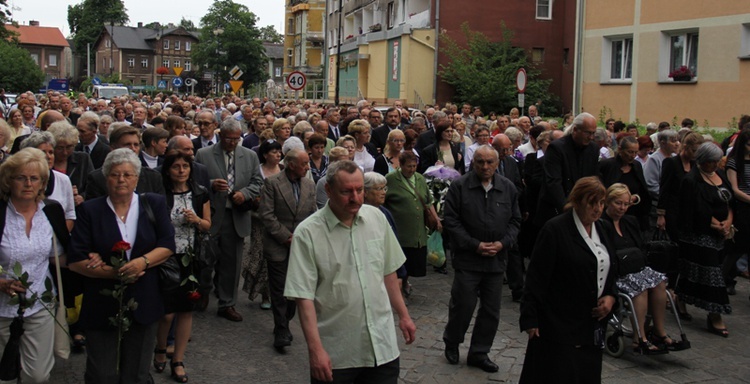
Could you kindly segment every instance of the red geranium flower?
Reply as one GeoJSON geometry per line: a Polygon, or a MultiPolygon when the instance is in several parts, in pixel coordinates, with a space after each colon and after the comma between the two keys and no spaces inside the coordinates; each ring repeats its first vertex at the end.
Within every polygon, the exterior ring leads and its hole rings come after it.
{"type": "Polygon", "coordinates": [[[201,298],[201,294],[197,291],[191,291],[189,292],[188,293],[188,300],[192,302],[196,302],[200,300],[201,298]]]}
{"type": "Polygon", "coordinates": [[[124,241],[119,241],[113,246],[112,251],[115,252],[122,252],[127,251],[131,249],[131,245],[128,242],[124,241]]]}

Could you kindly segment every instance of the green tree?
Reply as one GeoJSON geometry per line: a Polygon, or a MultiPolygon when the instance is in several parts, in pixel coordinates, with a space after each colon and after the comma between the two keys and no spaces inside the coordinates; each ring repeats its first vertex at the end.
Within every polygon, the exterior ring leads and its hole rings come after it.
{"type": "MultiPolygon", "coordinates": [[[[68,6],[68,13],[67,17],[70,31],[73,36],[74,49],[85,57],[87,48],[87,44],[92,44],[91,49],[94,49],[93,45],[100,36],[105,25],[125,25],[129,20],[126,9],[122,0],[84,0],[80,3],[75,5],[68,6]]],[[[96,55],[91,55],[92,64],[96,55]]]]}
{"type": "Polygon", "coordinates": [[[238,4],[230,0],[218,0],[213,3],[206,15],[201,19],[200,38],[200,43],[194,46],[192,56],[195,68],[202,68],[206,64],[209,71],[216,71],[219,80],[222,84],[229,80],[228,70],[236,65],[245,73],[241,78],[245,85],[257,82],[264,81],[264,74],[263,65],[266,61],[265,51],[262,45],[261,34],[256,26],[257,18],[245,5],[238,4]]]}
{"type": "Polygon", "coordinates": [[[283,37],[275,29],[274,25],[268,25],[268,26],[260,28],[261,40],[265,42],[269,42],[278,44],[283,43],[283,37]]]}
{"type": "Polygon", "coordinates": [[[30,90],[36,92],[42,85],[44,81],[44,74],[37,64],[32,59],[28,51],[16,45],[15,43],[4,40],[0,40],[0,79],[2,79],[3,86],[6,90],[14,92],[21,92],[30,90]]]}
{"type": "Polygon", "coordinates": [[[440,34],[442,51],[449,59],[449,63],[441,66],[439,73],[443,81],[453,86],[455,91],[455,100],[481,107],[483,111],[506,111],[517,105],[516,73],[519,68],[525,68],[527,75],[527,84],[525,92],[526,106],[531,105],[539,99],[545,107],[545,114],[552,115],[551,106],[558,105],[557,97],[548,93],[551,80],[539,78],[541,71],[531,63],[525,49],[512,46],[513,32],[501,21],[501,40],[492,42],[484,33],[471,30],[468,23],[464,22],[460,28],[466,41],[465,45],[459,43],[445,33],[440,34]]]}
{"type": "Polygon", "coordinates": [[[4,26],[9,23],[17,27],[17,22],[11,20],[12,13],[7,4],[7,0],[0,0],[0,40],[6,41],[10,40],[13,42],[18,42],[17,33],[13,31],[10,31],[4,26]]]}
{"type": "Polygon", "coordinates": [[[195,25],[192,20],[186,19],[183,17],[180,21],[179,26],[183,27],[185,30],[193,32],[193,31],[197,31],[198,29],[195,25]]]}

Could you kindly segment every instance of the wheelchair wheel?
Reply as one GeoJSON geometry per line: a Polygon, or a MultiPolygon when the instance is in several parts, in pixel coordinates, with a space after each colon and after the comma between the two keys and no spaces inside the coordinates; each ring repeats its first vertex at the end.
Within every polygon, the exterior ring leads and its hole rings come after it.
{"type": "Polygon", "coordinates": [[[624,354],[625,350],[625,343],[624,338],[621,332],[610,328],[606,331],[605,346],[605,352],[609,355],[615,358],[619,358],[624,354]]]}

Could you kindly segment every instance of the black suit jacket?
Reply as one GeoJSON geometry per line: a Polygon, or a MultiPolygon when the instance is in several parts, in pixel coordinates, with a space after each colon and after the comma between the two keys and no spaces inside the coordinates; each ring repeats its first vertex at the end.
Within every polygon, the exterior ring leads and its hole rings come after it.
{"type": "Polygon", "coordinates": [[[79,196],[85,196],[88,175],[95,169],[89,155],[83,152],[74,152],[68,157],[66,171],[67,176],[70,178],[72,185],[77,187],[79,196]]]}
{"type": "MultiPolygon", "coordinates": [[[[142,151],[139,154],[139,158],[143,167],[150,168],[146,160],[142,151]]],[[[157,166],[158,167],[152,168],[156,170],[163,164],[164,158],[163,156],[158,156],[157,159],[157,166]]]]}
{"type": "MultiPolygon", "coordinates": [[[[341,123],[340,122],[338,126],[340,135],[339,138],[344,136],[349,133],[348,132],[348,127],[343,127],[341,123]]],[[[336,142],[337,140],[333,133],[333,128],[329,125],[328,138],[336,142]]]]}
{"type": "MultiPolygon", "coordinates": [[[[555,344],[594,346],[594,331],[597,326],[606,326],[606,318],[597,324],[597,320],[591,316],[592,309],[596,307],[598,299],[597,259],[577,230],[571,210],[549,220],[541,230],[534,248],[526,277],[519,324],[522,331],[531,328],[539,328],[540,336],[555,344]]],[[[605,229],[601,222],[597,221],[594,225],[609,254],[610,266],[606,279],[602,296],[616,296],[617,261],[611,233],[605,229]]]]}
{"type": "MultiPolygon", "coordinates": [[[[194,149],[194,151],[196,154],[198,150],[202,148],[203,148],[202,141],[202,136],[201,138],[200,136],[192,140],[193,145],[194,149]]],[[[211,140],[215,143],[213,144],[217,144],[218,139],[219,138],[215,136],[215,140],[211,140]]]]}
{"type": "Polygon", "coordinates": [[[544,171],[544,181],[542,185],[535,222],[538,227],[542,227],[546,221],[563,211],[563,207],[569,194],[578,179],[585,177],[599,175],[598,163],[599,155],[598,146],[591,142],[588,146],[581,148],[574,143],[572,136],[569,135],[551,142],[545,154],[544,171]]]}
{"type": "Polygon", "coordinates": [[[25,134],[27,135],[22,135],[17,137],[14,141],[12,145],[10,153],[13,154],[18,153],[16,152],[20,151],[20,146],[23,141],[24,140],[30,136],[30,134],[25,134]]]}
{"type": "Polygon", "coordinates": [[[424,149],[430,145],[435,144],[436,140],[435,131],[432,129],[428,129],[419,135],[415,148],[421,153],[424,149]]]}
{"type": "MultiPolygon", "coordinates": [[[[502,161],[502,165],[504,166],[504,172],[503,176],[510,180],[516,188],[518,192],[518,201],[521,212],[526,212],[525,203],[525,186],[521,174],[522,173],[520,163],[515,159],[510,156],[506,156],[502,161]]],[[[501,165],[499,162],[497,172],[499,175],[501,165]]]]}
{"type": "MultiPolygon", "coordinates": [[[[641,200],[639,204],[630,207],[627,213],[636,217],[644,230],[648,229],[648,218],[651,207],[651,199],[645,179],[642,166],[638,161],[631,162],[631,170],[634,174],[638,183],[639,189],[638,193],[641,200]]],[[[623,162],[621,156],[616,156],[612,158],[602,160],[599,164],[600,177],[605,187],[608,188],[615,183],[620,182],[623,174],[621,169],[623,162]]],[[[631,193],[636,193],[636,191],[631,191],[631,193]]]]}
{"type": "MultiPolygon", "coordinates": [[[[378,149],[382,152],[382,151],[386,144],[388,136],[391,130],[387,125],[384,124],[379,127],[373,129],[370,142],[378,149]]],[[[403,129],[399,126],[393,129],[403,129]]]]}
{"type": "MultiPolygon", "coordinates": [[[[149,192],[164,195],[165,191],[162,181],[161,175],[156,171],[142,166],[136,189],[136,193],[144,193],[149,192]]],[[[85,199],[90,200],[99,197],[108,195],[106,183],[106,179],[101,168],[91,172],[88,176],[85,199]]]]}
{"type": "MultiPolygon", "coordinates": [[[[102,140],[98,140],[93,149],[89,154],[94,168],[101,168],[107,156],[111,150],[110,146],[102,142],[102,140]]],[[[83,143],[78,143],[75,148],[75,151],[81,152],[85,152],[83,143]]]]}

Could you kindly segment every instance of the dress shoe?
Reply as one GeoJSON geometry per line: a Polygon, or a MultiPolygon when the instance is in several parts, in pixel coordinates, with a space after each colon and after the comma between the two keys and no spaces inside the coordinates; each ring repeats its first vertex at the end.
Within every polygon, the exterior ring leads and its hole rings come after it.
{"type": "Polygon", "coordinates": [[[493,373],[498,371],[499,369],[498,365],[491,361],[489,358],[485,357],[484,359],[467,359],[467,365],[470,366],[479,368],[486,372],[493,373]]]}
{"type": "Polygon", "coordinates": [[[459,350],[457,345],[453,346],[446,344],[445,349],[445,353],[444,353],[447,360],[451,365],[455,365],[459,363],[459,350]]]}
{"type": "Polygon", "coordinates": [[[229,306],[231,307],[227,307],[219,309],[217,313],[218,316],[222,317],[234,322],[241,322],[243,319],[241,315],[237,312],[233,306],[229,306]]]}
{"type": "Polygon", "coordinates": [[[284,347],[290,346],[292,339],[291,334],[287,331],[282,331],[275,334],[273,346],[279,353],[284,353],[284,347]]]}

